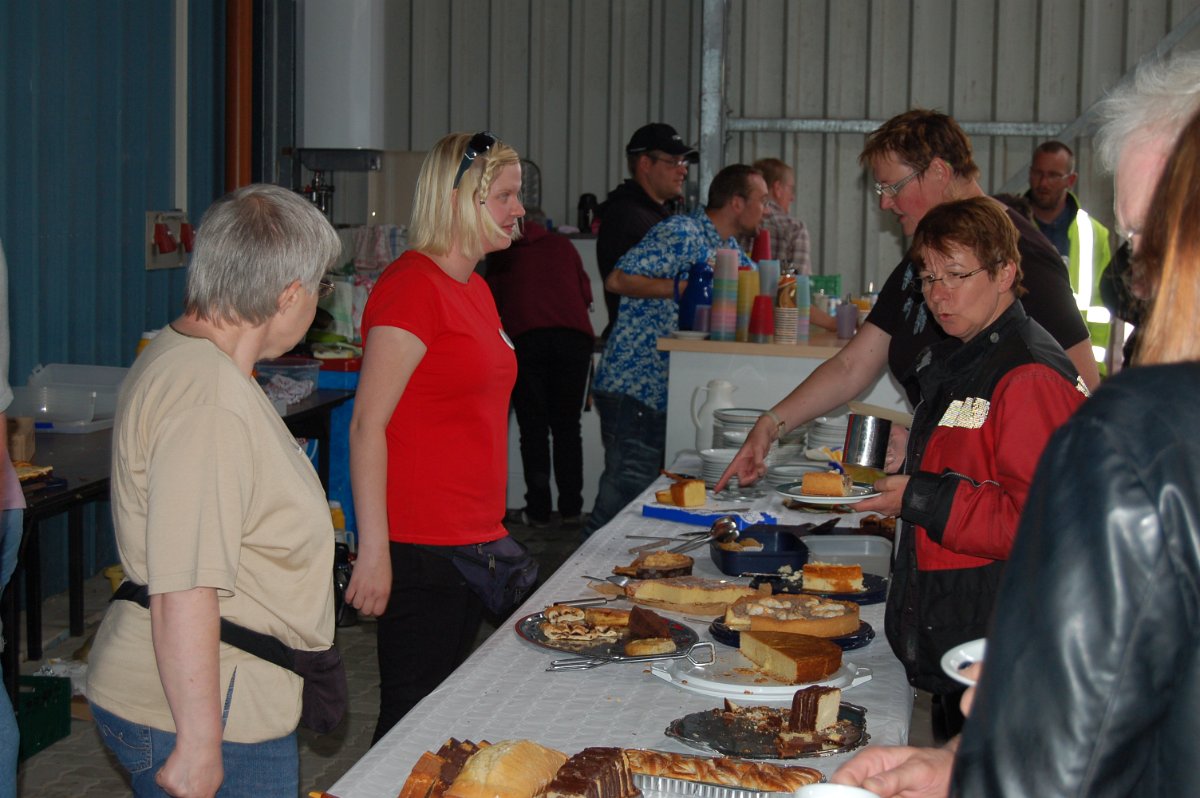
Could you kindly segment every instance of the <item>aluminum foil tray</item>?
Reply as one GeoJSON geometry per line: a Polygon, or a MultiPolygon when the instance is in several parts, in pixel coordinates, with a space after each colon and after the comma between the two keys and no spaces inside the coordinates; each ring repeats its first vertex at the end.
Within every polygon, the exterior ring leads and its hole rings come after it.
{"type": "Polygon", "coordinates": [[[793,792],[779,792],[761,791],[683,780],[674,778],[633,774],[634,785],[640,789],[644,798],[677,798],[682,795],[691,798],[792,798],[793,792]]]}

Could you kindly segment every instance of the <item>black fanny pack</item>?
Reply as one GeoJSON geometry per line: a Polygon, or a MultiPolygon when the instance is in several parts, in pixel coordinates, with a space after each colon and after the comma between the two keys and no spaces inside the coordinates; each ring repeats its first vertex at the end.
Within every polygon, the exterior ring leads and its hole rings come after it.
{"type": "Polygon", "coordinates": [[[484,543],[450,546],[436,546],[420,545],[420,548],[451,561],[475,593],[480,597],[489,613],[504,617],[528,594],[537,581],[538,565],[521,542],[507,535],[496,540],[484,543]]]}
{"type": "MultiPolygon", "coordinates": [[[[255,631],[221,617],[220,622],[220,637],[221,641],[297,674],[303,678],[301,724],[320,734],[331,732],[343,718],[348,705],[348,690],[345,669],[339,651],[333,646],[321,651],[308,651],[291,648],[274,636],[255,631]]],[[[111,600],[129,600],[149,610],[149,596],[147,587],[126,580],[119,585],[111,600]]]]}

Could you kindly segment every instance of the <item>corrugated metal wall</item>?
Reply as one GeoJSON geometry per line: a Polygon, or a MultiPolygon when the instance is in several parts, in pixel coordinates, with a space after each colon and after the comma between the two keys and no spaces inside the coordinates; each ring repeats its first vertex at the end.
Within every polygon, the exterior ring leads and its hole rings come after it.
{"type": "Polygon", "coordinates": [[[543,203],[549,215],[560,222],[574,221],[578,195],[588,191],[602,198],[625,174],[623,146],[635,129],[649,121],[667,121],[693,142],[698,138],[699,58],[700,17],[691,0],[389,0],[386,6],[388,49],[385,130],[388,150],[426,150],[448,131],[491,129],[541,167],[543,203]]]}
{"type": "MultiPolygon", "coordinates": [[[[170,0],[126,0],[98,3],[63,0],[0,0],[0,230],[9,269],[10,380],[22,385],[35,364],[55,362],[128,366],[142,330],[162,326],[182,309],[183,270],[145,271],[143,241],[145,211],[174,207],[174,138],[172,126],[175,3],[170,0]]],[[[189,110],[188,209],[196,220],[221,189],[224,3],[189,3],[189,110]]],[[[59,524],[43,529],[46,593],[65,588],[65,541],[59,524]]],[[[109,535],[99,535],[87,557],[93,568],[115,560],[109,535]]],[[[99,529],[108,530],[108,505],[102,505],[91,514],[99,529]]]]}
{"type": "MultiPolygon", "coordinates": [[[[966,122],[1071,122],[1198,5],[1197,0],[728,0],[725,97],[733,117],[882,120],[918,104],[943,110],[966,122]]],[[[624,177],[623,145],[632,131],[648,120],[668,121],[694,142],[699,136],[701,2],[674,0],[388,0],[387,9],[389,51],[386,126],[387,148],[424,150],[448,130],[493,129],[541,167],[544,207],[555,220],[572,222],[580,193],[604,195],[624,177]]],[[[850,289],[881,281],[900,256],[903,246],[898,226],[875,209],[875,198],[857,161],[863,133],[736,133],[727,137],[723,164],[776,155],[796,166],[798,193],[793,212],[812,229],[817,270],[843,273],[850,289]]],[[[995,191],[1027,168],[1035,137],[974,137],[985,190],[995,191]]],[[[1068,142],[1078,151],[1081,199],[1103,221],[1111,221],[1111,180],[1097,173],[1087,139],[1068,142]]],[[[1184,49],[1200,48],[1200,36],[1190,35],[1179,46],[1184,49]]]]}
{"type": "MultiPolygon", "coordinates": [[[[726,101],[733,116],[883,120],[914,106],[937,108],[964,122],[1072,122],[1200,4],[1191,0],[731,0],[726,101]]],[[[862,134],[791,134],[739,133],[730,137],[725,159],[730,162],[774,155],[795,165],[798,195],[792,212],[813,229],[815,267],[823,272],[844,274],[850,288],[860,288],[873,279],[878,287],[902,254],[901,234],[890,214],[879,212],[869,181],[856,160],[865,138],[862,134]]],[[[1022,192],[1032,151],[1042,138],[975,135],[972,139],[984,189],[995,193],[1016,176],[1022,192]]],[[[1066,142],[1076,151],[1081,203],[1112,227],[1111,177],[1099,173],[1088,137],[1066,142]]],[[[1175,49],[1200,48],[1200,34],[1191,33],[1175,49]]]]}
{"type": "MultiPolygon", "coordinates": [[[[33,366],[42,361],[129,366],[141,331],[165,324],[181,307],[183,270],[145,271],[143,246],[144,212],[174,207],[174,147],[173,128],[174,3],[169,0],[123,0],[119,3],[80,3],[67,0],[0,0],[0,50],[4,67],[0,77],[0,227],[10,272],[11,379],[22,385],[33,366]]],[[[222,78],[220,3],[192,2],[189,23],[189,209],[196,221],[220,187],[222,78]]]]}

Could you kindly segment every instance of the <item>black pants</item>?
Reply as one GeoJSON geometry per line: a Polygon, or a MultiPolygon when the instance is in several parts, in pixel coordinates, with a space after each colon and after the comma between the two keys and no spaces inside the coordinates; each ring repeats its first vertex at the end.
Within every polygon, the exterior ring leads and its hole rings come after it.
{"type": "Polygon", "coordinates": [[[558,508],[563,517],[578,516],[582,509],[582,449],[580,419],[593,350],[593,337],[579,331],[565,328],[541,328],[522,333],[514,341],[518,366],[518,373],[512,396],[512,402],[520,430],[520,445],[526,489],[525,500],[527,514],[536,521],[548,521],[551,510],[550,476],[551,472],[551,435],[553,439],[553,471],[558,493],[558,508]]]}
{"type": "Polygon", "coordinates": [[[484,610],[482,602],[468,585],[450,560],[412,545],[392,542],[390,548],[392,571],[392,589],[387,608],[377,623],[377,650],[380,675],[380,712],[372,743],[376,742],[469,656],[479,629],[484,610]]]}

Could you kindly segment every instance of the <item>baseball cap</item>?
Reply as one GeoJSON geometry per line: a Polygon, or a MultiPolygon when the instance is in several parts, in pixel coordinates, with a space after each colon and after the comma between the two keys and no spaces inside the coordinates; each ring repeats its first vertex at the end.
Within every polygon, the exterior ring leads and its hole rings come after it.
{"type": "Polygon", "coordinates": [[[695,163],[700,159],[698,153],[694,148],[683,142],[681,138],[673,127],[664,123],[649,123],[635,131],[626,147],[626,153],[632,155],[652,151],[660,151],[670,155],[685,156],[688,161],[695,163]]]}

